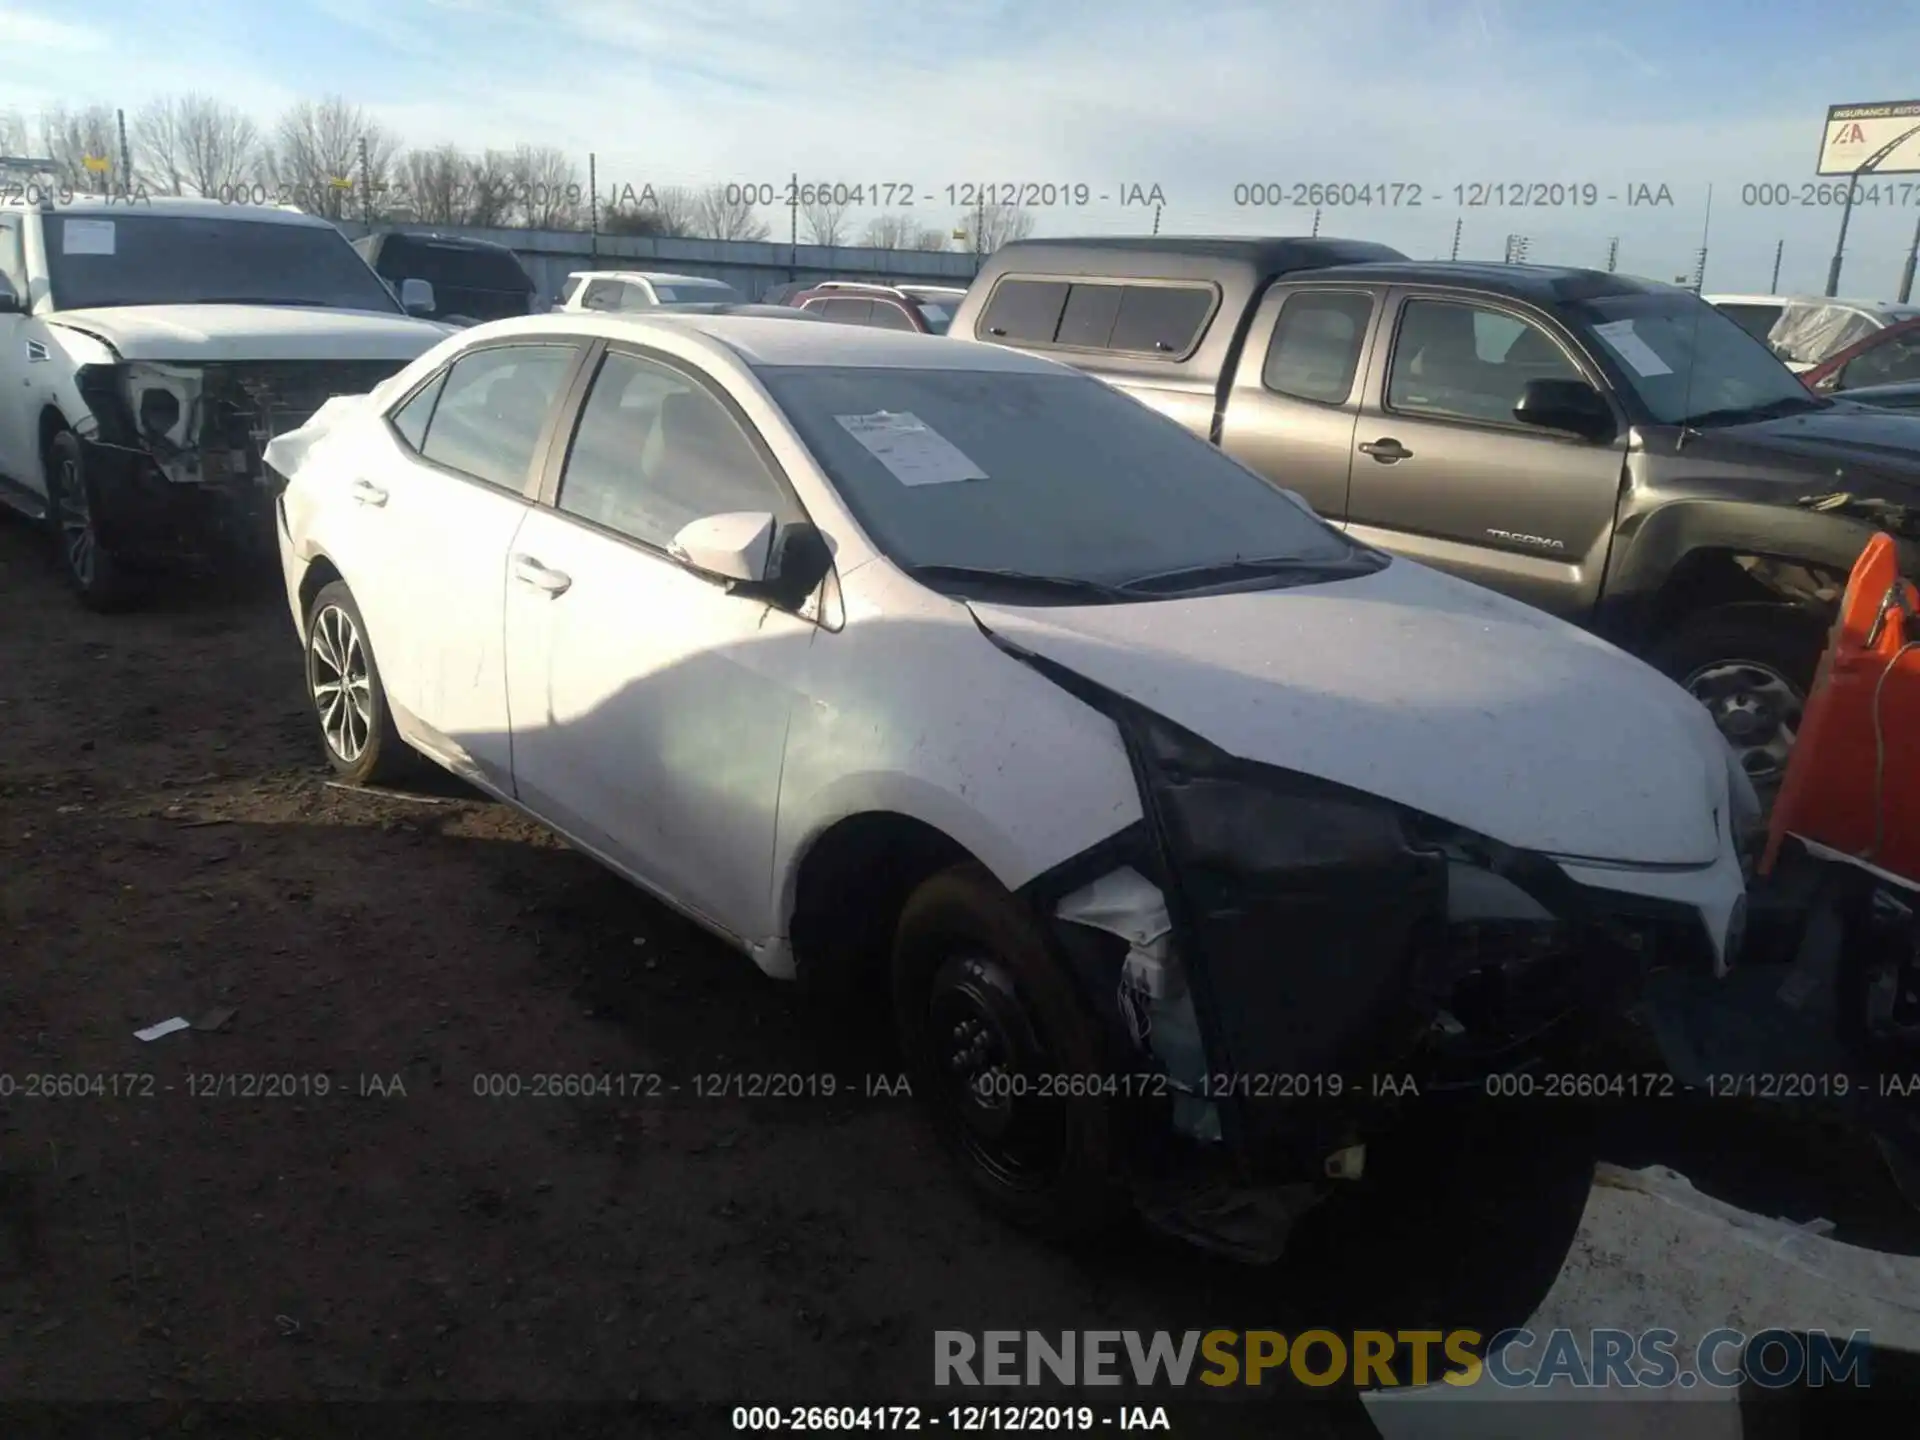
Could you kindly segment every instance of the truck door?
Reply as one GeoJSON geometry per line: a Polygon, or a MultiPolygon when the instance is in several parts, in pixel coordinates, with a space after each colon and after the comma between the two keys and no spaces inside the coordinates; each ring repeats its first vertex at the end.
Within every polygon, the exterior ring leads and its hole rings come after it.
{"type": "Polygon", "coordinates": [[[1250,327],[1227,398],[1221,432],[1221,448],[1275,483],[1304,497],[1323,518],[1339,525],[1348,518],[1349,484],[1367,354],[1376,328],[1381,295],[1363,288],[1305,285],[1277,286],[1264,297],[1250,327]]]}
{"type": "Polygon", "coordinates": [[[1537,378],[1585,379],[1607,395],[1603,380],[1550,320],[1498,296],[1395,289],[1387,298],[1379,342],[1373,345],[1357,432],[1347,518],[1350,534],[1581,623],[1592,618],[1612,536],[1625,455],[1627,425],[1621,420],[1615,439],[1601,443],[1521,424],[1512,415],[1525,382],[1537,378]]]}

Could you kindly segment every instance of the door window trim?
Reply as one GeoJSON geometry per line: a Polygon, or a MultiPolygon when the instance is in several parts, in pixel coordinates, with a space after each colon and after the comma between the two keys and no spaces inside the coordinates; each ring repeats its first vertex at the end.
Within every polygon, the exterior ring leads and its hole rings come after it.
{"type": "MultiPolygon", "coordinates": [[[[380,418],[389,437],[408,460],[444,475],[527,504],[536,502],[547,455],[583,361],[595,338],[582,335],[561,335],[550,338],[504,337],[474,345],[449,358],[385,409],[380,418]],[[414,447],[399,429],[393,417],[425,389],[450,375],[451,370],[466,357],[490,350],[510,348],[556,348],[569,347],[573,352],[537,438],[526,476],[517,490],[444,464],[414,447]]],[[[431,434],[431,416],[427,434],[431,434]]]]}
{"type": "MultiPolygon", "coordinates": [[[[687,381],[716,401],[742,433],[769,476],[794,509],[798,522],[815,523],[789,476],[758,429],[731,395],[707,376],[681,359],[638,342],[592,337],[582,351],[587,360],[573,372],[558,404],[551,429],[543,438],[546,448],[538,468],[538,486],[527,499],[557,519],[623,544],[711,584],[715,579],[690,567],[664,547],[560,508],[557,503],[564,472],[588,400],[604,360],[614,353],[656,365],[687,381]]],[[[773,603],[755,595],[753,604],[773,603]]],[[[837,578],[837,565],[829,571],[829,578],[837,578]]],[[[824,624],[819,615],[811,623],[824,624]]]]}
{"type": "Polygon", "coordinates": [[[1387,295],[1378,290],[1365,287],[1333,284],[1319,285],[1309,283],[1287,288],[1281,299],[1261,362],[1258,374],[1261,393],[1282,401],[1312,405],[1331,411],[1342,411],[1354,407],[1356,388],[1364,401],[1370,347],[1387,308],[1387,295]],[[1346,396],[1338,401],[1323,400],[1278,390],[1268,382],[1267,371],[1287,308],[1297,297],[1325,295],[1357,295],[1369,301],[1369,314],[1359,337],[1359,345],[1346,396]]]}
{"type": "MultiPolygon", "coordinates": [[[[1470,291],[1404,288],[1390,299],[1390,330],[1378,373],[1378,404],[1381,415],[1414,421],[1440,423],[1600,449],[1596,442],[1511,420],[1494,420],[1393,407],[1389,400],[1394,361],[1397,357],[1406,307],[1416,301],[1447,303],[1487,310],[1533,326],[1555,343],[1577,371],[1602,397],[1615,413],[1616,439],[1605,448],[1617,445],[1627,429],[1611,386],[1602,376],[1582,345],[1556,320],[1506,296],[1470,291]]],[[[1389,323],[1383,313],[1380,323],[1389,323]]]]}
{"type": "Polygon", "coordinates": [[[1113,357],[1123,360],[1177,364],[1189,361],[1207,337],[1224,301],[1221,284],[1214,280],[1081,274],[1071,275],[1009,271],[997,276],[974,322],[974,338],[1015,349],[1113,357]],[[1186,347],[1178,352],[1161,352],[1058,344],[1052,340],[1002,340],[991,336],[984,326],[1001,286],[1010,281],[1062,284],[1069,292],[1062,305],[1062,315],[1075,285],[1106,285],[1125,290],[1131,288],[1156,288],[1204,291],[1209,297],[1209,303],[1186,347]]]}

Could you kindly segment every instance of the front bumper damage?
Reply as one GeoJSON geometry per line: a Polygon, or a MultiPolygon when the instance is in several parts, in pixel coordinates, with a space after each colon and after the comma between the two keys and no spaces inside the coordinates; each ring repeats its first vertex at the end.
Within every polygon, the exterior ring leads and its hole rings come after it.
{"type": "Polygon", "coordinates": [[[119,365],[86,367],[78,378],[90,416],[78,426],[90,509],[100,545],[125,558],[152,563],[267,562],[274,556],[273,509],[281,481],[263,462],[264,449],[274,437],[300,426],[333,395],[365,393],[402,366],[394,361],[327,361],[319,362],[237,362],[201,365],[119,365]]]}
{"type": "Polygon", "coordinates": [[[1277,1256],[1293,1220],[1337,1182],[1363,1173],[1366,1141],[1433,1089],[1475,1087],[1588,1037],[1637,1002],[1652,971],[1673,966],[1710,976],[1723,972],[1738,938],[1745,885],[1731,843],[1711,872],[1651,873],[1565,862],[1509,847],[1362,792],[1230,756],[1157,716],[1042,659],[1012,651],[1115,719],[1130,750],[1145,819],[1025,887],[1028,900],[1046,917],[1105,1033],[1114,1070],[1165,1079],[1123,1086],[1128,1167],[1147,1218],[1193,1241],[1255,1261],[1277,1256]]]}

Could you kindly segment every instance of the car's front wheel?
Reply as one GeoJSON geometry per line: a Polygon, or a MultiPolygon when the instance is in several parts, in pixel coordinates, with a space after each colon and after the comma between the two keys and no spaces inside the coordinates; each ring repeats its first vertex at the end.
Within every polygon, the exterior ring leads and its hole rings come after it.
{"type": "Polygon", "coordinates": [[[78,439],[71,431],[62,431],[50,441],[45,459],[48,494],[48,522],[56,547],[56,560],[71,587],[88,608],[105,613],[125,609],[139,597],[138,577],[120,557],[100,543],[95,518],[94,496],[86,474],[83,451],[78,439]]]}
{"type": "Polygon", "coordinates": [[[337,774],[356,783],[384,783],[404,777],[413,755],[395,728],[362,616],[345,582],[335,581],[322,587],[312,599],[306,614],[306,682],[327,759],[337,774]]]}
{"type": "Polygon", "coordinates": [[[896,1028],[916,1099],[923,1103],[938,1137],[977,1192],[1003,1217],[1054,1238],[1091,1238],[1110,1231],[1126,1212],[1117,1164],[1114,1107],[1097,1082],[1105,1071],[1098,1027],[1032,915],[982,867],[963,864],[922,882],[905,905],[896,932],[892,967],[896,1028]]]}

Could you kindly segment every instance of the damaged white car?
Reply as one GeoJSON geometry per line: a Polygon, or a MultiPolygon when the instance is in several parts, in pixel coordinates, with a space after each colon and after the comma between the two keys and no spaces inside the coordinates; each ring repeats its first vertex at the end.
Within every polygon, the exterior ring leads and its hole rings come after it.
{"type": "Polygon", "coordinates": [[[1466,1076],[1520,1062],[1559,1019],[1630,997],[1650,964],[1726,965],[1737,945],[1746,898],[1734,836],[1755,812],[1754,794],[1704,710],[1650,667],[1543,613],[1357,543],[1210,445],[1095,379],[997,346],[743,317],[559,315],[495,322],[453,338],[362,400],[337,400],[267,453],[284,475],[280,548],[322,741],[339,772],[379,780],[417,751],[523,810],[746,952],[766,973],[889,1004],[916,1093],[979,1190],[1011,1217],[1062,1234],[1135,1210],[1200,1239],[1220,1238],[1206,1208],[1223,1180],[1300,1207],[1359,1166],[1367,1136],[1400,1102],[1381,1076],[1466,1076]]]}
{"type": "MultiPolygon", "coordinates": [[[[272,499],[260,455],[270,437],[301,424],[331,396],[363,393],[451,333],[452,327],[412,318],[333,224],[295,210],[175,198],[51,197],[0,203],[0,502],[48,523],[68,579],[89,607],[113,610],[139,597],[143,572],[179,563],[268,564],[273,555],[272,499]]],[[[415,309],[433,304],[429,286],[411,281],[415,309]]]]}

